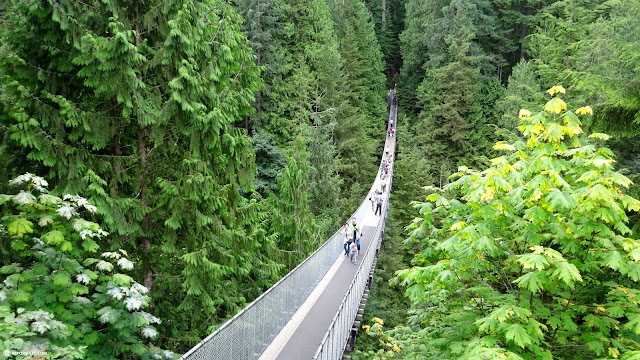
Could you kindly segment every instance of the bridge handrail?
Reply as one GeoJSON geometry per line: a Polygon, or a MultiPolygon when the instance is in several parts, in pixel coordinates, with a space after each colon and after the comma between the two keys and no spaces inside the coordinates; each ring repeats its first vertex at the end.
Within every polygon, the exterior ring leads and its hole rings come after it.
{"type": "MultiPolygon", "coordinates": [[[[234,316],[228,320],[212,333],[179,358],[179,360],[222,359],[245,359],[258,358],[287,323],[298,308],[303,303],[332,265],[336,258],[341,255],[343,244],[343,236],[339,236],[340,228],[316,250],[281,279],[234,316]],[[286,303],[267,300],[270,295],[274,297],[283,296],[286,303]],[[304,268],[309,268],[304,277],[300,278],[300,273],[305,272],[304,268]],[[250,320],[243,324],[241,320],[245,318],[250,320]],[[270,315],[271,319],[262,321],[270,315]],[[285,294],[276,294],[279,290],[285,294]],[[289,282],[294,285],[288,287],[289,282]]],[[[366,197],[350,218],[362,219],[361,213],[367,209],[369,202],[366,197]]],[[[368,195],[375,189],[375,179],[370,189],[368,195]]],[[[388,203],[384,207],[385,215],[388,203]]],[[[377,171],[374,179],[379,175],[377,171]]]]}
{"type": "MultiPolygon", "coordinates": [[[[375,251],[382,236],[386,221],[393,178],[393,164],[389,170],[389,182],[382,213],[381,218],[371,243],[361,261],[356,275],[349,287],[336,313],[317,350],[312,359],[315,360],[333,360],[342,358],[342,355],[346,346],[352,325],[355,319],[368,277],[368,271],[371,267],[375,256],[375,251]]],[[[395,124],[397,124],[397,110],[394,119],[395,124]]],[[[395,154],[395,145],[391,152],[395,154]]],[[[388,138],[385,144],[385,148],[387,145],[388,138]]]]}

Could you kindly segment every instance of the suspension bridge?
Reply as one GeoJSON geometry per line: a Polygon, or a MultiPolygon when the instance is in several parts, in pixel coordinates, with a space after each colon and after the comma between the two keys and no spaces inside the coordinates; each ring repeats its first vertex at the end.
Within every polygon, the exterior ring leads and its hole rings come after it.
{"type": "MultiPolygon", "coordinates": [[[[355,265],[344,255],[343,244],[344,236],[338,231],[313,253],[279,281],[232,318],[182,356],[178,360],[336,360],[350,357],[344,355],[345,351],[352,350],[359,329],[375,269],[379,249],[383,239],[393,176],[393,163],[391,163],[387,179],[387,190],[383,195],[382,216],[375,216],[368,195],[353,214],[362,231],[361,250],[355,265]]],[[[379,160],[388,159],[387,148],[391,159],[395,152],[396,136],[386,137],[384,152],[379,160]]],[[[376,172],[369,194],[380,188],[382,181],[376,172]]],[[[397,105],[391,105],[389,119],[397,125],[397,105]]]]}

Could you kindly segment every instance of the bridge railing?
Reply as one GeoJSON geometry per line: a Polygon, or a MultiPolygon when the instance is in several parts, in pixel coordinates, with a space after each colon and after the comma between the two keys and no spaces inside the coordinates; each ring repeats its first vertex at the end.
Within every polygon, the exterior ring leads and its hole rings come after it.
{"type": "MultiPolygon", "coordinates": [[[[337,258],[342,253],[344,235],[339,234],[339,229],[321,246],[279,281],[225,323],[182,356],[178,360],[215,360],[238,359],[258,359],[314,289],[327,272],[337,258]]],[[[351,217],[355,217],[359,222],[369,210],[370,202],[366,198],[351,217]]],[[[374,190],[375,180],[370,189],[369,194],[374,190]]],[[[377,230],[375,239],[379,238],[377,230]]]]}
{"type": "MultiPolygon", "coordinates": [[[[370,270],[375,257],[378,245],[382,240],[384,229],[386,223],[393,178],[393,166],[390,166],[388,190],[385,200],[381,217],[382,221],[379,222],[374,236],[367,250],[360,263],[358,270],[327,331],[312,360],[334,360],[341,359],[350,335],[351,329],[357,314],[360,304],[368,279],[370,270]]],[[[394,123],[397,124],[397,109],[394,118],[394,123]]],[[[395,152],[395,146],[390,147],[393,155],[395,152]]],[[[385,149],[388,145],[389,137],[385,143],[385,149]]]]}

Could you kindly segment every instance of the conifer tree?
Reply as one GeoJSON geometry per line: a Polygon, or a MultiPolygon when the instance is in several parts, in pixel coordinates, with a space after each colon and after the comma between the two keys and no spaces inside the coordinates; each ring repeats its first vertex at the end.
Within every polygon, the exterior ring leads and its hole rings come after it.
{"type": "Polygon", "coordinates": [[[332,10],[341,56],[344,60],[344,78],[340,87],[341,96],[336,111],[335,137],[340,161],[338,169],[344,181],[343,191],[351,195],[344,207],[350,210],[358,204],[368,189],[371,173],[376,171],[373,158],[384,139],[384,126],[387,110],[382,101],[385,94],[384,65],[379,45],[375,35],[374,24],[370,21],[366,6],[359,0],[337,1],[333,0],[328,2],[332,10]]]}
{"type": "MultiPolygon", "coordinates": [[[[453,60],[431,71],[421,85],[422,89],[436,88],[430,101],[431,106],[424,109],[420,116],[423,126],[421,143],[429,147],[429,155],[433,161],[432,169],[440,169],[441,178],[445,178],[457,167],[457,163],[474,152],[473,149],[477,144],[471,142],[470,137],[471,132],[484,133],[484,125],[474,120],[480,115],[480,109],[475,100],[480,94],[479,71],[477,64],[477,58],[469,54],[471,43],[474,36],[463,6],[456,4],[454,24],[457,28],[456,32],[447,38],[448,48],[447,54],[453,60]]],[[[420,90],[425,94],[428,90],[420,90]]]]}
{"type": "Polygon", "coordinates": [[[278,69],[282,75],[274,81],[270,95],[270,100],[274,106],[274,110],[265,116],[265,129],[275,135],[281,145],[287,144],[301,134],[308,139],[304,141],[308,146],[310,165],[310,178],[312,195],[313,213],[321,218],[320,223],[338,224],[335,211],[339,190],[339,182],[336,172],[338,161],[335,155],[336,145],[333,134],[343,102],[345,98],[344,85],[343,60],[339,52],[339,48],[329,7],[324,0],[296,0],[288,3],[286,14],[289,23],[282,42],[284,58],[278,69]]]}
{"type": "Polygon", "coordinates": [[[282,72],[279,70],[285,60],[287,49],[282,45],[286,31],[286,27],[289,23],[287,17],[287,7],[283,0],[237,0],[234,5],[243,19],[243,32],[247,37],[254,52],[256,65],[263,67],[261,77],[264,82],[264,86],[255,93],[255,112],[249,116],[251,123],[246,127],[260,131],[265,125],[265,114],[274,111],[274,105],[270,100],[271,89],[282,76],[282,72]]]}
{"type": "Polygon", "coordinates": [[[544,98],[540,95],[541,91],[535,69],[532,63],[523,60],[513,67],[513,71],[509,78],[507,87],[505,92],[501,99],[496,103],[496,107],[499,114],[498,124],[502,138],[501,140],[514,141],[521,136],[518,130],[519,123],[518,114],[514,109],[529,108],[534,108],[542,103],[544,98]]]}
{"type": "Polygon", "coordinates": [[[640,3],[628,0],[613,2],[606,8],[606,16],[602,16],[596,21],[588,25],[587,36],[581,39],[575,53],[576,68],[571,77],[576,87],[586,93],[589,99],[596,101],[598,110],[594,125],[598,130],[626,137],[636,136],[640,134],[640,85],[639,78],[640,60],[640,3]]]}
{"type": "Polygon", "coordinates": [[[403,59],[403,66],[401,72],[401,102],[413,113],[418,114],[421,110],[418,105],[419,101],[417,90],[425,76],[424,69],[429,68],[433,69],[444,66],[453,59],[453,55],[449,53],[449,45],[446,40],[459,31],[460,25],[456,23],[460,21],[460,16],[464,17],[466,25],[473,34],[469,41],[468,55],[477,57],[474,66],[479,69],[480,79],[484,82],[489,82],[496,76],[500,77],[508,65],[505,56],[516,48],[514,44],[506,35],[510,30],[498,21],[498,16],[489,0],[460,1],[456,0],[440,0],[428,1],[410,0],[407,4],[407,17],[404,31],[400,36],[403,59]]]}
{"type": "Polygon", "coordinates": [[[152,303],[168,319],[161,331],[173,335],[174,348],[181,350],[207,333],[208,319],[219,320],[229,316],[247,301],[242,278],[255,274],[256,286],[267,286],[277,272],[255,227],[256,205],[240,196],[240,190],[251,191],[254,161],[248,137],[233,125],[249,114],[254,92],[260,83],[245,37],[240,33],[239,18],[225,2],[215,0],[98,2],[90,4],[73,1],[44,2],[15,0],[7,10],[8,25],[1,31],[0,85],[3,89],[2,104],[8,116],[2,119],[10,130],[11,141],[28,151],[29,164],[48,170],[54,192],[84,192],[97,205],[106,228],[113,236],[115,245],[130,249],[143,266],[137,277],[151,291],[152,303]]]}
{"type": "Polygon", "coordinates": [[[294,142],[287,159],[287,164],[283,171],[278,177],[278,189],[279,197],[271,197],[273,216],[273,228],[278,235],[276,241],[279,251],[283,253],[282,258],[288,269],[296,266],[313,248],[317,244],[319,237],[313,239],[317,228],[311,208],[311,199],[310,182],[311,165],[304,141],[304,137],[300,136],[294,142]]]}
{"type": "MultiPolygon", "coordinates": [[[[597,9],[606,0],[560,0],[552,3],[540,10],[539,20],[534,33],[530,37],[528,41],[528,51],[534,59],[542,87],[550,87],[559,82],[567,83],[568,78],[576,68],[578,49],[588,30],[588,26],[602,13],[597,9]]],[[[580,94],[576,92],[572,96],[579,96],[580,94]]]]}

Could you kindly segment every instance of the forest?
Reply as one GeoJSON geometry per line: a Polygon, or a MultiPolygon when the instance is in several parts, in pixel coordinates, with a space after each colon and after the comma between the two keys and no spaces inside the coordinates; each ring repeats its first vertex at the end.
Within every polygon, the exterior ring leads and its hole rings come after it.
{"type": "Polygon", "coordinates": [[[640,359],[640,1],[631,0],[0,0],[0,353],[12,360],[33,357],[13,354],[25,349],[46,349],[46,359],[176,359],[267,290],[330,237],[366,197],[384,148],[388,90],[395,87],[398,94],[397,146],[389,218],[361,334],[352,359],[640,359]]]}

